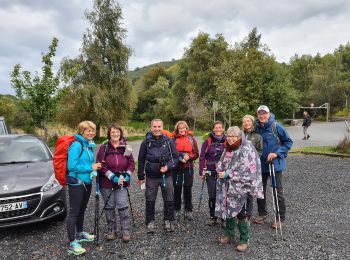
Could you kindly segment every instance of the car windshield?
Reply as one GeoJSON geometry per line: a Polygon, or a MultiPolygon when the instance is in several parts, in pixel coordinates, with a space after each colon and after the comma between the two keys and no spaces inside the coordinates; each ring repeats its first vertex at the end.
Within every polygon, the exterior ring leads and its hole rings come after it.
{"type": "Polygon", "coordinates": [[[33,162],[49,160],[51,159],[51,155],[46,147],[43,142],[39,139],[33,136],[18,136],[14,137],[0,137],[0,164],[16,163],[33,162]]]}

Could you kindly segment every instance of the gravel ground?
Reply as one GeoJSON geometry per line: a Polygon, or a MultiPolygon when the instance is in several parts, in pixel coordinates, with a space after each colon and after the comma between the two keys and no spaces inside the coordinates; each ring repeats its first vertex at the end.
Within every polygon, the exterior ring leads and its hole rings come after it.
{"type": "MultiPolygon", "coordinates": [[[[290,155],[288,159],[288,171],[285,175],[285,193],[287,205],[287,224],[283,230],[287,241],[275,241],[275,232],[270,228],[270,224],[260,225],[251,224],[251,245],[248,251],[244,253],[235,252],[233,244],[222,246],[218,245],[216,241],[221,232],[220,227],[210,227],[205,225],[208,214],[206,195],[203,202],[199,215],[197,211],[200,182],[197,177],[193,189],[196,221],[188,222],[181,221],[181,227],[171,234],[165,233],[162,228],[162,201],[158,199],[156,209],[156,233],[152,235],[147,234],[143,223],[144,219],[144,194],[136,185],[136,178],[133,178],[131,193],[136,227],[132,230],[133,241],[127,244],[122,243],[119,239],[112,242],[106,242],[104,234],[105,220],[101,221],[100,225],[101,235],[99,248],[90,243],[85,243],[87,254],[78,258],[97,259],[232,259],[238,258],[243,259],[350,259],[350,250],[348,246],[350,229],[350,199],[348,193],[350,178],[350,160],[319,156],[298,156],[290,155]]],[[[68,256],[66,250],[66,227],[64,222],[53,222],[44,224],[29,226],[0,231],[0,259],[50,259],[77,258],[72,256],[68,256]]],[[[93,231],[94,215],[94,199],[92,195],[86,215],[85,226],[88,231],[93,231]]],[[[268,196],[268,206],[272,199],[268,196]]],[[[272,214],[268,219],[272,223],[272,214]]]]}

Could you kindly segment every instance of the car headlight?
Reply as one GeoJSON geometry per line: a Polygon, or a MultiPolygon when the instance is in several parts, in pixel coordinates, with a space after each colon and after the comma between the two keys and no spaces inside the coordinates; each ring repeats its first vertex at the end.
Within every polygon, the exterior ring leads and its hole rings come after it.
{"type": "Polygon", "coordinates": [[[46,192],[59,186],[60,186],[60,184],[57,180],[54,175],[52,175],[45,185],[42,186],[41,190],[42,192],[46,192]]]}

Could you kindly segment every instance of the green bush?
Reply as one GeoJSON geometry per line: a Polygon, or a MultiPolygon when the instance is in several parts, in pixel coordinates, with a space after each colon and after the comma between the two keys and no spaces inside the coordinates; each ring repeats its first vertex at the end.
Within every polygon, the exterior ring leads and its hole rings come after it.
{"type": "Polygon", "coordinates": [[[345,109],[341,110],[336,113],[336,117],[348,117],[350,113],[350,110],[348,109],[345,109]]]}

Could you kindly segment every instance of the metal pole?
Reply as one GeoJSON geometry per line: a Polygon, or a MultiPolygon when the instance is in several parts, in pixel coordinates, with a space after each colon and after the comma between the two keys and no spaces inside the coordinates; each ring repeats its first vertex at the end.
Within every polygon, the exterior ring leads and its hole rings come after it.
{"type": "Polygon", "coordinates": [[[329,122],[329,103],[326,103],[327,114],[326,117],[326,121],[329,122]]]}

